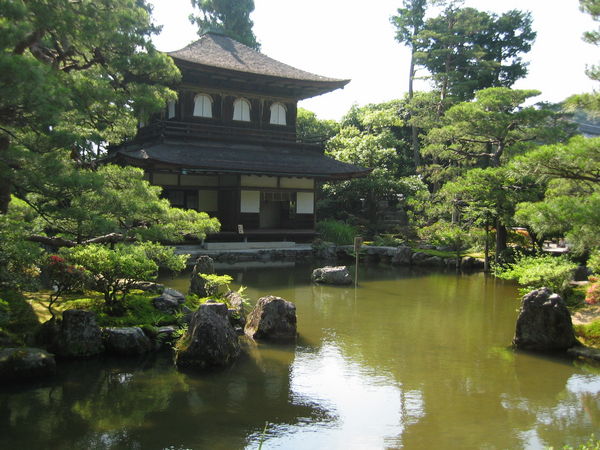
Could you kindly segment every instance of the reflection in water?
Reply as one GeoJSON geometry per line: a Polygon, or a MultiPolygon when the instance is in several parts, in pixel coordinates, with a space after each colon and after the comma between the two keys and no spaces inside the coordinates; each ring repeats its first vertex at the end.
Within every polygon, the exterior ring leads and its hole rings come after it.
{"type": "MultiPolygon", "coordinates": [[[[58,376],[47,383],[16,388],[0,387],[0,448],[197,449],[257,448],[265,422],[269,424],[263,448],[537,448],[579,444],[600,428],[600,377],[597,369],[563,360],[515,352],[509,349],[518,307],[515,286],[477,274],[458,276],[454,273],[414,272],[405,269],[362,267],[358,289],[310,285],[310,268],[294,268],[230,271],[235,280],[247,285],[251,300],[270,293],[296,302],[300,338],[297,346],[280,346],[245,342],[246,355],[231,368],[214,373],[196,374],[176,372],[169,354],[138,360],[94,360],[61,364],[58,376]]],[[[185,291],[188,285],[187,276],[166,283],[185,291]]]]}
{"type": "Polygon", "coordinates": [[[345,359],[333,341],[324,343],[317,353],[303,352],[294,362],[291,373],[293,394],[297,397],[311,399],[327,409],[335,412],[335,422],[314,423],[309,427],[299,425],[289,429],[268,440],[268,448],[370,448],[399,447],[403,424],[418,418],[421,413],[422,403],[418,392],[410,392],[404,395],[401,388],[393,380],[375,373],[345,359]]]}

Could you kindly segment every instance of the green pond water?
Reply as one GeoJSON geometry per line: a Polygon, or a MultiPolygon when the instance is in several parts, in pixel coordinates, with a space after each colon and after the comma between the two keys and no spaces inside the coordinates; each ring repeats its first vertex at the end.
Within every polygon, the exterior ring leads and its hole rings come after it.
{"type": "MultiPolygon", "coordinates": [[[[516,286],[478,274],[419,272],[383,267],[362,267],[359,288],[313,286],[310,282],[310,266],[273,268],[229,269],[218,272],[232,274],[236,284],[246,285],[251,300],[271,293],[296,303],[300,338],[296,345],[248,345],[246,355],[228,370],[204,374],[192,374],[176,372],[168,354],[138,359],[106,359],[60,364],[58,376],[47,383],[0,388],[0,449],[224,449],[257,448],[264,438],[263,449],[370,449],[399,448],[416,449],[475,448],[496,449],[560,447],[582,443],[600,429],[600,369],[563,359],[510,351],[518,305],[516,286]]],[[[176,289],[187,290],[188,277],[165,281],[176,289]]]]}

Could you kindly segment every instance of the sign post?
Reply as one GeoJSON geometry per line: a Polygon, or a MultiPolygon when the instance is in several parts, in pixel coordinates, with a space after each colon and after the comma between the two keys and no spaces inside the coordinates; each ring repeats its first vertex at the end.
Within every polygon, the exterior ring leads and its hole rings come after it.
{"type": "Polygon", "coordinates": [[[361,247],[363,242],[363,238],[359,236],[354,237],[354,250],[356,259],[355,264],[355,286],[359,285],[358,284],[358,276],[359,256],[361,247]]]}

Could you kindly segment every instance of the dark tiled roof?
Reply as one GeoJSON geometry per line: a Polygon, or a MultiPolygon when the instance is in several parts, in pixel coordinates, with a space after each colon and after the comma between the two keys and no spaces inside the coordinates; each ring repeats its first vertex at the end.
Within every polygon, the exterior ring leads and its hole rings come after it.
{"type": "Polygon", "coordinates": [[[328,157],[318,152],[300,148],[281,146],[270,146],[239,144],[223,144],[211,142],[181,143],[171,142],[134,146],[120,149],[112,157],[116,159],[123,159],[127,162],[137,162],[143,165],[150,163],[162,163],[186,169],[193,169],[204,172],[299,176],[312,177],[324,179],[342,179],[365,176],[371,171],[365,168],[341,162],[328,157]]]}
{"type": "Polygon", "coordinates": [[[182,49],[167,53],[172,57],[180,60],[229,70],[288,79],[339,84],[341,88],[350,81],[325,77],[307,72],[277,61],[230,38],[219,34],[207,33],[198,40],[182,49]]]}

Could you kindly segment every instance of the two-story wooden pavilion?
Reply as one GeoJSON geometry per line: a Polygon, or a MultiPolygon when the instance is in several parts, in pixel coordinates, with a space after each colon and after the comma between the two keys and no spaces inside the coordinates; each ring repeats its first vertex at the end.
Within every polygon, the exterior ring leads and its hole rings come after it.
{"type": "Polygon", "coordinates": [[[163,114],[141,128],[133,141],[113,150],[110,156],[115,162],[143,167],[150,182],[163,187],[163,194],[174,206],[204,211],[220,219],[223,232],[237,232],[241,224],[246,234],[269,234],[289,237],[315,232],[315,192],[319,182],[365,176],[370,170],[334,160],[324,155],[322,142],[301,142],[296,135],[297,101],[344,87],[349,80],[332,79],[302,71],[272,59],[232,39],[219,34],[207,33],[197,41],[180,50],[169,53],[183,74],[178,91],[178,101],[168,103],[163,114]]]}

